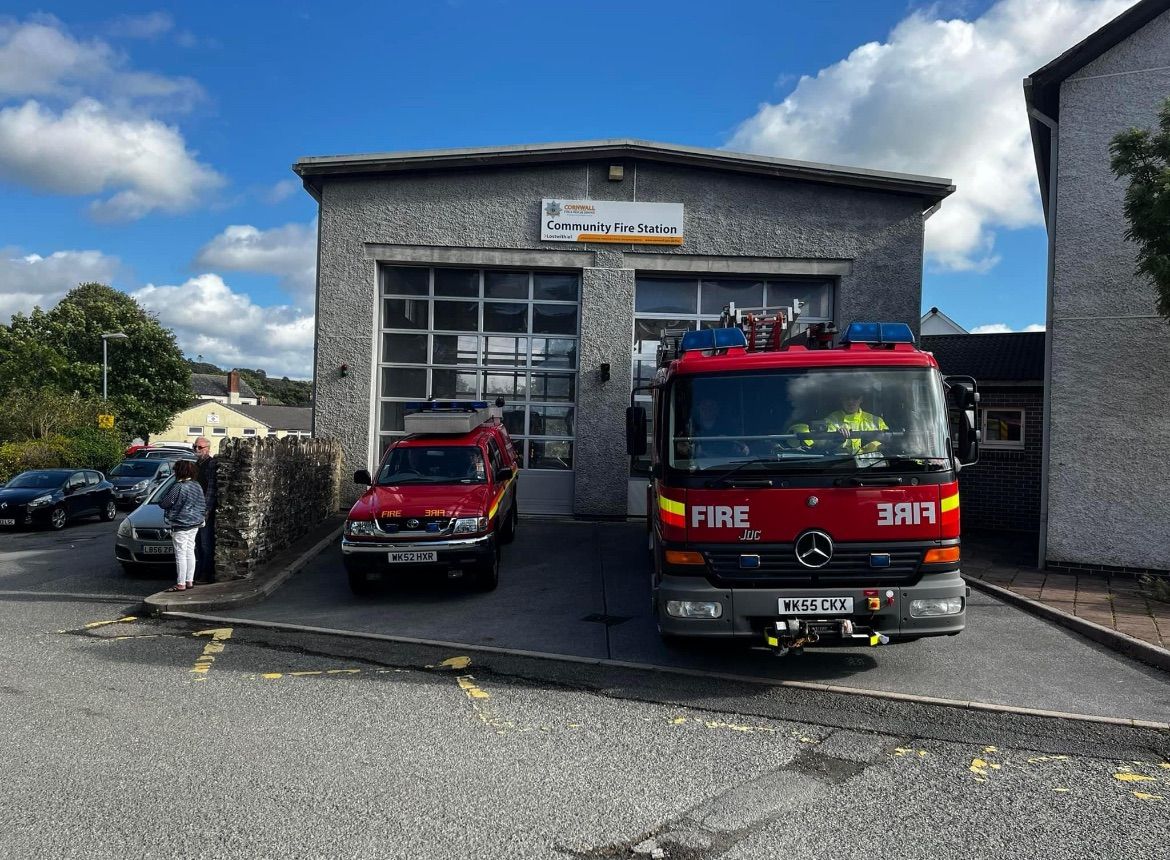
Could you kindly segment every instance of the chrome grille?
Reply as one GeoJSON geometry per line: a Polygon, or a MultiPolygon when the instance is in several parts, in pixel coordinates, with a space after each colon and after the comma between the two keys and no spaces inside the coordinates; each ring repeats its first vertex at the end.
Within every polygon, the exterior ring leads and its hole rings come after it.
{"type": "Polygon", "coordinates": [[[160,529],[156,528],[134,528],[135,537],[140,540],[151,541],[165,541],[171,539],[171,533],[170,529],[164,528],[160,529]]]}
{"type": "Polygon", "coordinates": [[[453,527],[454,519],[446,517],[398,517],[396,518],[379,518],[375,520],[376,527],[385,533],[408,533],[441,534],[448,533],[453,527]],[[408,523],[417,521],[417,525],[412,526],[408,523]]]}

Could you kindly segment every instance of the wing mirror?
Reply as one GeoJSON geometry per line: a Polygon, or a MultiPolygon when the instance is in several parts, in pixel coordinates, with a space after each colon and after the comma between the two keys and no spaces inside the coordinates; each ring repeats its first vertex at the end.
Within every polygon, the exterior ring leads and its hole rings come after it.
{"type": "Polygon", "coordinates": [[[353,479],[356,484],[370,486],[374,483],[368,470],[362,469],[354,472],[353,479]]]}
{"type": "Polygon", "coordinates": [[[502,483],[511,479],[515,473],[511,467],[502,467],[495,472],[494,479],[496,483],[502,483]]]}
{"type": "Polygon", "coordinates": [[[647,419],[645,407],[640,406],[631,406],[626,408],[626,433],[627,455],[635,457],[644,455],[647,450],[647,419]]]}

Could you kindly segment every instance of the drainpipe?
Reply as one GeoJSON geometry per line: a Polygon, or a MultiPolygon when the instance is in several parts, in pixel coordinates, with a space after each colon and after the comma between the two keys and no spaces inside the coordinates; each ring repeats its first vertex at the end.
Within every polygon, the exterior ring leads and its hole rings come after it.
{"type": "Polygon", "coordinates": [[[1049,517],[1049,478],[1051,470],[1051,418],[1054,269],[1055,263],[1055,237],[1057,202],[1058,146],[1059,123],[1032,106],[1028,111],[1030,117],[1049,129],[1049,158],[1046,229],[1048,242],[1047,249],[1046,309],[1044,370],[1044,392],[1042,418],[1042,443],[1040,505],[1040,520],[1037,568],[1046,569],[1048,523],[1049,517]]]}

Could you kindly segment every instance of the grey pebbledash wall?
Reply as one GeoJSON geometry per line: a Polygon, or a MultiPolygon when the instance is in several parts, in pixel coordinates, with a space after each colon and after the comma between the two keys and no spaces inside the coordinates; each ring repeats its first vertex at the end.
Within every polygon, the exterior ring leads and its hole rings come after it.
{"type": "Polygon", "coordinates": [[[1134,275],[1134,247],[1125,241],[1124,184],[1110,173],[1109,143],[1115,134],[1130,127],[1157,127],[1157,109],[1170,93],[1170,13],[1165,13],[1069,77],[1061,85],[1054,266],[1052,292],[1047,561],[1050,565],[1107,565],[1170,570],[1170,461],[1165,444],[1170,435],[1170,415],[1163,403],[1170,387],[1170,325],[1154,312],[1154,287],[1134,275]]]}
{"type": "MultiPolygon", "coordinates": [[[[801,180],[754,175],[634,158],[624,160],[625,182],[606,182],[606,171],[614,159],[578,160],[563,162],[322,178],[320,196],[314,433],[340,442],[346,471],[373,466],[378,454],[374,449],[378,260],[438,264],[576,269],[582,276],[582,293],[574,506],[577,515],[625,516],[628,468],[623,423],[630,385],[634,284],[638,271],[737,274],[833,275],[836,279],[836,319],[907,320],[916,330],[920,314],[924,206],[917,196],[801,180]],[[636,199],[641,200],[685,204],[685,244],[679,247],[542,242],[538,236],[541,198],[636,199]],[[601,383],[599,367],[608,361],[612,379],[601,383]]],[[[357,491],[347,486],[343,491],[351,501],[357,491]]]]}
{"type": "Polygon", "coordinates": [[[340,478],[341,446],[333,440],[287,438],[278,439],[225,439],[218,455],[218,498],[216,531],[216,580],[221,581],[247,577],[259,566],[338,512],[340,505],[340,478]]]}

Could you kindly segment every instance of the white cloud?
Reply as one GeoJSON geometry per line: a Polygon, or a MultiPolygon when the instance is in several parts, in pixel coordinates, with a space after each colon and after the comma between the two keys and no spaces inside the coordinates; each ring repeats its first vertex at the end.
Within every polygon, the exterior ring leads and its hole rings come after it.
{"type": "Polygon", "coordinates": [[[315,301],[317,223],[315,219],[307,224],[292,223],[268,230],[261,230],[251,225],[231,225],[202,248],[196,258],[194,265],[205,268],[275,275],[281,279],[282,286],[300,307],[312,308],[315,301]]]}
{"type": "Polygon", "coordinates": [[[147,286],[130,294],[145,308],[158,314],[161,323],[175,331],[181,349],[189,356],[203,355],[203,359],[223,366],[264,368],[270,375],[309,379],[312,374],[313,346],[315,330],[314,316],[289,306],[260,307],[244,294],[236,292],[217,274],[201,274],[178,286],[147,286]]]}
{"type": "Polygon", "coordinates": [[[171,31],[174,26],[173,16],[166,12],[159,11],[140,15],[124,15],[114,19],[106,29],[110,35],[116,37],[140,39],[155,39],[171,31]]]}
{"type": "Polygon", "coordinates": [[[938,18],[934,7],[912,13],[895,27],[885,42],[860,45],[843,60],[799,81],[782,103],[764,105],[735,131],[728,148],[793,158],[948,177],[959,187],[927,223],[927,252],[932,263],[946,269],[984,271],[995,265],[994,231],[1042,224],[1033,158],[1021,86],[1022,79],[1131,6],[1135,0],[1001,0],[973,21],[938,18]]]}
{"type": "Polygon", "coordinates": [[[969,333],[974,334],[1011,333],[1018,331],[1029,332],[1041,332],[1045,331],[1045,324],[1030,324],[1021,330],[1014,329],[1008,325],[1003,323],[994,323],[974,327],[969,333]]]}
{"type": "Polygon", "coordinates": [[[0,177],[55,193],[91,195],[118,189],[110,198],[93,203],[94,215],[111,220],[138,218],[155,209],[178,211],[193,206],[202,194],[223,184],[223,178],[189,152],[179,131],[156,120],[123,118],[115,115],[97,101],[85,99],[59,114],[32,100],[19,107],[0,108],[0,177]]]}
{"type": "Polygon", "coordinates": [[[95,282],[110,284],[121,270],[119,259],[94,250],[73,250],[57,251],[45,256],[23,253],[17,247],[0,248],[0,322],[7,323],[14,312],[27,313],[37,306],[47,310],[56,305],[65,294],[80,283],[95,282]]]}
{"type": "Polygon", "coordinates": [[[285,179],[275,183],[263,192],[262,197],[266,203],[275,205],[288,199],[302,189],[302,184],[299,180],[291,179],[285,179]]]}

